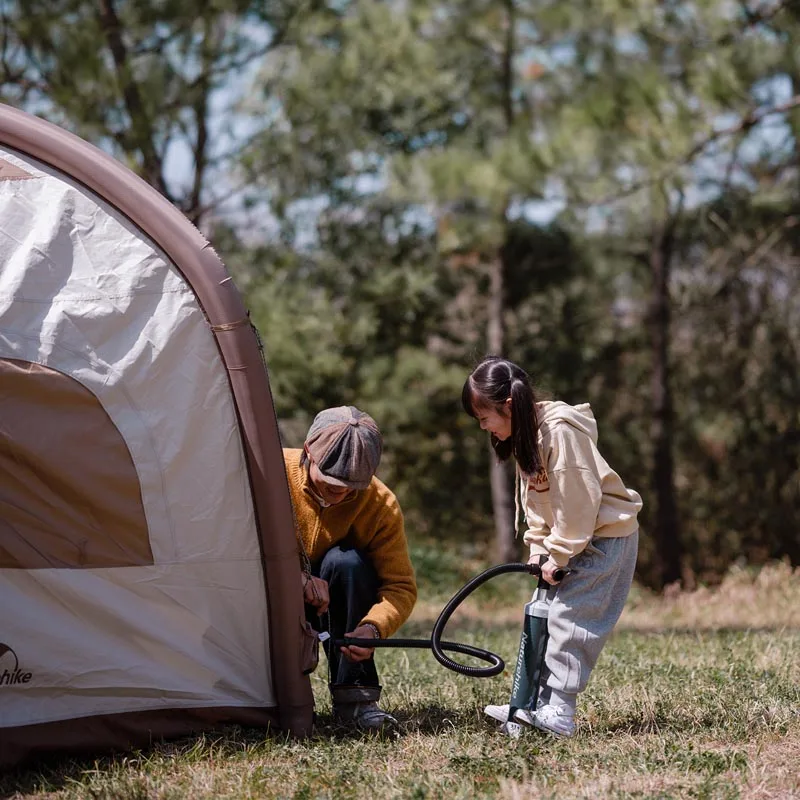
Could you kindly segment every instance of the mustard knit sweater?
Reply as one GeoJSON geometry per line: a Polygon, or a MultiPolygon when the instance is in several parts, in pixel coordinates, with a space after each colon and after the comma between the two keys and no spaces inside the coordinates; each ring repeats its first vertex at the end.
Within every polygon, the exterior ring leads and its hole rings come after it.
{"type": "Polygon", "coordinates": [[[409,556],[402,512],[395,495],[375,476],[367,489],[356,492],[343,502],[323,509],[310,492],[307,467],[300,464],[302,449],[284,449],[283,453],[293,506],[304,547],[313,565],[317,565],[328,550],[340,544],[356,548],[368,559],[378,574],[379,586],[376,602],[360,622],[375,624],[383,639],[391,636],[408,618],[416,601],[417,590],[414,572],[409,556]]]}

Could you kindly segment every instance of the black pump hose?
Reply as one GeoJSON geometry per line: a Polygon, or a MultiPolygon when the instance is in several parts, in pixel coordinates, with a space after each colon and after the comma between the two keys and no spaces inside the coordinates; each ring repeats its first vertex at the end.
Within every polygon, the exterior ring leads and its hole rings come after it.
{"type": "Polygon", "coordinates": [[[333,641],[333,646],[355,646],[369,648],[389,647],[431,649],[435,658],[445,667],[458,673],[472,677],[492,677],[501,673],[505,667],[505,663],[501,657],[491,651],[455,642],[441,641],[445,626],[457,607],[474,591],[482,584],[501,574],[512,573],[525,573],[540,577],[541,571],[538,565],[513,562],[491,567],[467,582],[447,603],[439,615],[433,627],[430,639],[380,639],[354,638],[347,637],[333,641]],[[465,654],[489,663],[490,667],[474,667],[461,664],[451,659],[443,652],[444,650],[465,654]]]}

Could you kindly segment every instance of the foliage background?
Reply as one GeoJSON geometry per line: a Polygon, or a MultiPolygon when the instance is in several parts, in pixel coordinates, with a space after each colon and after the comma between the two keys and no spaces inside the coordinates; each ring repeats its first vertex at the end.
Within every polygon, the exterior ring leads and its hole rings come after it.
{"type": "Polygon", "coordinates": [[[434,537],[452,549],[490,544],[498,559],[518,554],[509,514],[510,475],[490,464],[485,438],[459,408],[460,388],[472,365],[487,352],[501,352],[526,367],[541,390],[569,402],[590,401],[599,420],[601,451],[645,501],[639,577],[650,586],[718,580],[737,559],[759,564],[778,557],[800,565],[800,409],[798,255],[800,251],[800,7],[789,0],[664,2],[512,0],[194,0],[1,0],[0,100],[49,118],[115,154],[154,185],[203,229],[234,274],[263,337],[284,441],[297,446],[314,414],[325,406],[352,402],[374,414],[386,436],[386,454],[380,474],[402,500],[412,541],[434,537]]]}

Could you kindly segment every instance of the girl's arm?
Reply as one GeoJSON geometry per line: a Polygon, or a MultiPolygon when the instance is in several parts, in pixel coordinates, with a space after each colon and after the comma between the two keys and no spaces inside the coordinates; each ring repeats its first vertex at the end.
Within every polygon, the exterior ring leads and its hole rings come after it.
{"type": "Polygon", "coordinates": [[[523,540],[529,547],[530,557],[547,556],[549,552],[545,544],[545,539],[550,534],[550,529],[543,518],[534,511],[531,507],[526,505],[525,514],[528,527],[523,536],[523,540]]]}
{"type": "Polygon", "coordinates": [[[543,540],[543,545],[554,563],[561,567],[566,566],[570,558],[583,551],[593,536],[602,499],[602,490],[599,478],[592,469],[579,467],[568,467],[550,472],[550,489],[553,519],[553,524],[549,533],[543,540]]]}

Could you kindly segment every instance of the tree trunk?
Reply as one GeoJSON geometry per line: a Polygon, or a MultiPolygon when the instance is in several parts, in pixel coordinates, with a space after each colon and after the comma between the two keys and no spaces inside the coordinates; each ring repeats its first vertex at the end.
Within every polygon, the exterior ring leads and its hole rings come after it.
{"type": "Polygon", "coordinates": [[[682,579],[681,563],[682,557],[678,514],[674,482],[674,463],[672,446],[674,431],[674,416],[671,389],[671,375],[669,357],[670,320],[671,314],[669,290],[671,264],[677,215],[674,215],[655,230],[650,250],[649,263],[653,280],[650,318],[653,361],[652,384],[652,411],[651,434],[654,450],[652,485],[655,502],[652,533],[656,544],[659,566],[658,584],[662,587],[682,579]]]}
{"type": "MultiPolygon", "coordinates": [[[[490,481],[495,529],[494,557],[498,564],[516,560],[515,527],[513,485],[509,463],[499,462],[490,446],[490,481]]],[[[504,348],[504,325],[503,320],[504,294],[503,264],[499,252],[489,266],[490,272],[487,329],[487,344],[490,355],[502,355],[504,348]]]]}

